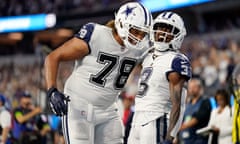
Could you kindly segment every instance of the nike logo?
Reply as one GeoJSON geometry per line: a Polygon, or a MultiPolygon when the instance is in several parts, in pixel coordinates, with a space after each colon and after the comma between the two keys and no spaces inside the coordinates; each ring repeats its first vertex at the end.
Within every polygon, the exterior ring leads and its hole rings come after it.
{"type": "Polygon", "coordinates": [[[140,125],[143,127],[149,124],[150,123],[145,123],[147,124],[140,125]]]}

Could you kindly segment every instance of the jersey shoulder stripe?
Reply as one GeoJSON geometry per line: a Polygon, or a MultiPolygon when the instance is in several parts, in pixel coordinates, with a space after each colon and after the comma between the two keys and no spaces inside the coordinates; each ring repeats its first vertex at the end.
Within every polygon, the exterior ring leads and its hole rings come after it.
{"type": "Polygon", "coordinates": [[[173,71],[177,72],[181,75],[186,76],[187,79],[189,80],[192,76],[192,72],[191,65],[189,60],[185,55],[181,54],[177,54],[173,59],[172,61],[171,68],[173,71]]]}
{"type": "Polygon", "coordinates": [[[83,25],[79,31],[79,32],[75,34],[75,38],[76,37],[83,40],[84,41],[88,44],[89,49],[89,53],[91,53],[91,49],[89,45],[89,43],[92,37],[92,35],[94,31],[95,25],[97,24],[93,23],[88,23],[84,25],[83,25]]]}

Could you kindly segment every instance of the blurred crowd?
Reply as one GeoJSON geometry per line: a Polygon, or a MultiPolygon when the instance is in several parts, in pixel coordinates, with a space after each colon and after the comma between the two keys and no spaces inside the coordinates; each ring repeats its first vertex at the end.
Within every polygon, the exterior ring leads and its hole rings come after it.
{"type": "MultiPolygon", "coordinates": [[[[14,16],[27,14],[46,13],[54,13],[65,12],[71,10],[79,9],[84,10],[91,8],[92,10],[97,9],[103,10],[104,8],[109,7],[113,5],[119,5],[119,0],[70,0],[67,1],[63,0],[43,0],[31,1],[25,0],[21,1],[15,0],[1,0],[0,7],[0,16],[14,16]]],[[[124,0],[121,1],[124,2],[124,0]]]]}
{"type": "MultiPolygon", "coordinates": [[[[40,96],[45,95],[45,83],[43,75],[44,74],[43,63],[42,59],[41,59],[36,56],[28,56],[18,55],[20,56],[15,56],[15,58],[9,57],[3,58],[1,59],[5,59],[5,62],[2,61],[0,68],[1,73],[0,74],[0,92],[6,96],[11,102],[12,100],[12,107],[18,106],[18,102],[19,98],[18,93],[27,92],[34,96],[33,97],[33,98],[36,103],[44,104],[45,102],[42,101],[42,99],[38,99],[40,96]]],[[[59,87],[63,89],[63,82],[65,81],[71,70],[73,65],[67,63],[63,63],[59,75],[59,79],[58,83],[59,87]]],[[[45,106],[47,105],[43,105],[43,107],[45,106]]]]}
{"type": "Polygon", "coordinates": [[[228,85],[229,76],[230,76],[232,72],[235,65],[240,62],[240,45],[239,41],[231,39],[224,38],[218,39],[201,39],[201,37],[197,37],[199,38],[194,38],[190,41],[186,41],[183,45],[183,52],[190,58],[193,72],[193,77],[198,77],[202,79],[203,80],[206,92],[206,95],[211,96],[213,96],[216,89],[219,88],[227,87],[228,85]]]}
{"type": "MultiPolygon", "coordinates": [[[[30,143],[39,144],[63,144],[63,136],[61,128],[61,123],[60,118],[55,116],[49,112],[45,90],[45,83],[43,75],[44,71],[42,58],[35,55],[27,56],[29,55],[17,55],[12,57],[2,57],[0,67],[0,96],[4,98],[4,106],[10,113],[11,117],[10,127],[11,129],[8,137],[8,141],[12,144],[32,144],[30,143]]],[[[63,88],[63,82],[65,81],[71,70],[73,65],[68,63],[63,63],[60,68],[59,79],[58,84],[62,90],[63,88]]],[[[2,114],[2,109],[0,105],[0,118],[2,114]]],[[[3,127],[2,120],[0,123],[1,127],[3,127]]]]}

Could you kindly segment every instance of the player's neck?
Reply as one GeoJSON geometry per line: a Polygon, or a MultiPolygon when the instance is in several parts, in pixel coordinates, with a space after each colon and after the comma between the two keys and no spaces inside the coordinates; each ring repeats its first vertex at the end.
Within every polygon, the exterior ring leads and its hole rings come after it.
{"type": "Polygon", "coordinates": [[[114,32],[114,30],[112,33],[115,39],[120,45],[124,46],[124,45],[123,41],[117,33],[118,32],[114,32]]]}

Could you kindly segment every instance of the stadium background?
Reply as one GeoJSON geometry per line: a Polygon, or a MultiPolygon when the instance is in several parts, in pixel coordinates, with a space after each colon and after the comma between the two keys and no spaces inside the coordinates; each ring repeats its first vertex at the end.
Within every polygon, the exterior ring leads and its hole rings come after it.
{"type": "MultiPolygon", "coordinates": [[[[43,30],[29,31],[24,31],[19,30],[11,32],[0,32],[0,93],[4,94],[9,99],[12,109],[18,105],[18,93],[25,91],[29,92],[34,98],[35,103],[44,108],[47,108],[46,101],[44,75],[43,73],[44,69],[43,64],[45,56],[51,51],[68,39],[72,37],[73,34],[77,32],[82,25],[88,22],[95,22],[103,24],[109,20],[114,19],[114,14],[121,4],[127,2],[127,0],[61,0],[38,0],[34,1],[30,0],[1,0],[0,5],[0,19],[15,16],[19,16],[33,14],[47,14],[52,13],[56,15],[56,22],[55,26],[43,30]]],[[[196,0],[200,4],[193,4],[168,7],[164,5],[158,9],[152,10],[154,17],[162,11],[169,10],[176,12],[182,16],[184,20],[188,34],[183,44],[182,50],[191,60],[194,76],[202,78],[205,88],[205,95],[209,97],[213,96],[218,87],[228,87],[228,79],[235,65],[240,62],[240,1],[236,0],[212,0],[207,2],[206,0],[196,0]]],[[[72,62],[68,62],[61,65],[59,74],[58,85],[61,90],[67,77],[70,74],[73,64],[72,62]]],[[[171,2],[177,4],[183,2],[192,2],[185,0],[165,0],[170,3],[171,2]]],[[[164,1],[160,0],[151,0],[160,3],[164,1]]],[[[149,3],[150,0],[144,1],[149,3]]]]}

